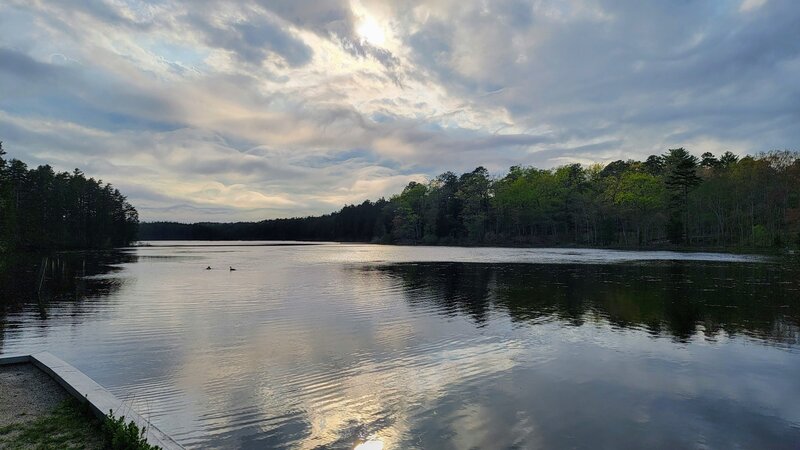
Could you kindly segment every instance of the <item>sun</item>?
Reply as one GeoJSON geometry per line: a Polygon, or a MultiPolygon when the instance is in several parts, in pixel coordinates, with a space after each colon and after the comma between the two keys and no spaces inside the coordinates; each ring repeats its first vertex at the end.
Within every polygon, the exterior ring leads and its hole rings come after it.
{"type": "Polygon", "coordinates": [[[361,17],[360,23],[356,30],[361,39],[375,46],[382,46],[385,42],[385,35],[384,31],[375,19],[366,15],[361,17]]]}

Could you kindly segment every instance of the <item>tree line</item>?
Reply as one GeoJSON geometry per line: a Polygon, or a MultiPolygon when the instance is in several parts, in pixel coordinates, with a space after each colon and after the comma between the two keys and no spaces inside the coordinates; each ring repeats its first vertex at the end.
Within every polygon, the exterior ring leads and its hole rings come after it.
{"type": "Polygon", "coordinates": [[[172,222],[142,223],[141,238],[147,240],[171,239],[232,240],[240,239],[356,241],[390,243],[458,245],[506,245],[539,246],[552,245],[642,247],[678,246],[695,247],[800,247],[800,154],[788,151],[775,151],[741,158],[728,151],[718,157],[708,152],[696,157],[683,148],[676,148],[642,161],[624,160],[586,166],[572,164],[550,169],[514,166],[503,176],[492,177],[484,167],[459,175],[448,171],[425,183],[410,182],[401,193],[389,198],[349,205],[334,213],[313,217],[267,220],[259,222],[181,224],[172,222]]]}
{"type": "Polygon", "coordinates": [[[87,249],[117,247],[128,245],[136,239],[139,221],[137,211],[116,188],[109,184],[87,177],[78,168],[71,172],[56,172],[47,164],[30,170],[24,162],[17,159],[6,160],[0,141],[0,252],[57,249],[87,249]]]}

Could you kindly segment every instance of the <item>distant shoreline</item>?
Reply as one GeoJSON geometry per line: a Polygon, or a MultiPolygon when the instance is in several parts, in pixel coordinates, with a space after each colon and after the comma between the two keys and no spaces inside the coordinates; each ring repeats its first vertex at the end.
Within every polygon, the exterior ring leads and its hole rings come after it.
{"type": "Polygon", "coordinates": [[[407,247],[499,248],[504,249],[565,249],[588,250],[641,251],[664,251],[686,253],[715,253],[745,255],[749,254],[758,255],[771,255],[776,256],[797,254],[793,249],[768,249],[756,247],[718,247],[656,246],[627,247],[619,246],[587,246],[565,245],[520,245],[491,243],[473,244],[401,243],[388,243],[357,241],[290,240],[248,239],[242,240],[224,239],[151,239],[150,240],[140,241],[131,247],[141,248],[143,247],[166,248],[184,246],[190,246],[181,244],[169,245],[153,245],[149,242],[190,242],[241,243],[232,245],[220,244],[209,244],[197,245],[204,247],[246,246],[251,247],[274,246],[306,246],[338,244],[360,244],[407,247]]]}
{"type": "MultiPolygon", "coordinates": [[[[336,244],[339,242],[317,241],[299,241],[293,242],[275,241],[279,243],[271,243],[261,240],[197,240],[166,239],[162,240],[149,240],[148,243],[136,243],[129,247],[142,248],[152,247],[155,248],[166,248],[192,246],[190,245],[181,245],[177,244],[171,245],[155,245],[149,244],[149,242],[232,242],[245,243],[236,246],[259,247],[270,247],[293,246],[307,246],[331,244],[336,244]],[[259,243],[247,243],[249,242],[261,242],[259,243]]],[[[215,244],[205,244],[201,247],[224,247],[233,245],[215,244]]]]}

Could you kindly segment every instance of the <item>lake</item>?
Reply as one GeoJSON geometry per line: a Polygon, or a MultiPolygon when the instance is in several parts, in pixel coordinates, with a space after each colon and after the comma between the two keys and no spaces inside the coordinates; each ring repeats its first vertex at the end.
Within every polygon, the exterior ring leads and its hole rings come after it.
{"type": "Polygon", "coordinates": [[[19,258],[0,273],[0,352],[7,355],[47,350],[84,371],[188,448],[498,449],[503,448],[800,448],[800,271],[794,262],[759,257],[713,254],[592,250],[413,247],[343,244],[265,246],[254,243],[153,242],[153,246],[101,253],[73,253],[50,258],[19,258]]]}

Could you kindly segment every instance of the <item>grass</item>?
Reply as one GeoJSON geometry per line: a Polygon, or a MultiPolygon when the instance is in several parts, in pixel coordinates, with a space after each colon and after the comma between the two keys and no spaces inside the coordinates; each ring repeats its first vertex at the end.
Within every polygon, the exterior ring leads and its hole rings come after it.
{"type": "Polygon", "coordinates": [[[30,422],[18,424],[12,424],[0,427],[0,448],[5,448],[10,450],[23,449],[56,450],[100,449],[105,448],[102,432],[102,423],[92,415],[85,405],[74,399],[68,399],[60,404],[47,415],[30,422]]]}
{"type": "Polygon", "coordinates": [[[129,450],[159,450],[160,447],[149,445],[144,438],[145,430],[140,428],[133,422],[125,423],[124,417],[115,417],[111,411],[104,421],[97,419],[90,411],[87,404],[71,398],[60,404],[48,414],[31,422],[12,424],[0,427],[0,448],[12,450],[32,449],[41,450],[71,450],[94,449],[129,450]]]}

